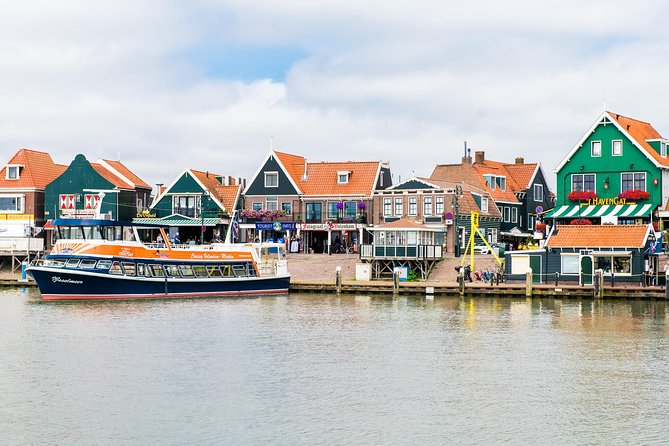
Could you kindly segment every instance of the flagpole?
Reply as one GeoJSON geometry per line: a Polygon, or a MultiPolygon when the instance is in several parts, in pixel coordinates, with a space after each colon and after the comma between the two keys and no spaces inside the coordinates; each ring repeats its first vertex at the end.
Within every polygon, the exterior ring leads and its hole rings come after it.
{"type": "Polygon", "coordinates": [[[231,244],[232,242],[232,238],[233,226],[238,223],[237,222],[238,210],[234,210],[231,218],[230,223],[226,236],[224,243],[227,244],[231,244]]]}

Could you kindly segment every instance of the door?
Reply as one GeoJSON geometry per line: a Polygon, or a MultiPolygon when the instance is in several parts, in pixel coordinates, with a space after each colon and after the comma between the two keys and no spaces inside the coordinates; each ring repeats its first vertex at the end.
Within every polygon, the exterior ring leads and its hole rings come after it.
{"type": "Polygon", "coordinates": [[[534,255],[530,257],[530,267],[532,271],[532,283],[541,283],[541,257],[534,255]]]}
{"type": "Polygon", "coordinates": [[[592,256],[581,256],[580,261],[580,285],[593,285],[593,260],[592,256]]]}

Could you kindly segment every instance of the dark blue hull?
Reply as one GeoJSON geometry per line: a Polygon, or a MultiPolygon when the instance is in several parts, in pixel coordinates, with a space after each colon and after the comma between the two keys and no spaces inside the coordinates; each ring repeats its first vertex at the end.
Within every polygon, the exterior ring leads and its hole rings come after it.
{"type": "Polygon", "coordinates": [[[172,278],[115,276],[111,274],[37,266],[28,268],[27,272],[35,279],[44,300],[77,300],[164,298],[255,295],[279,293],[287,293],[291,276],[267,277],[181,278],[172,278]]]}

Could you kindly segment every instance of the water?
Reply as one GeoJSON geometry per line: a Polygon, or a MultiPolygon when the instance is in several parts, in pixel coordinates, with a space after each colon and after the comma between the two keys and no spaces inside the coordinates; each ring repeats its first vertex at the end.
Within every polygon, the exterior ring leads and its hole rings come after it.
{"type": "Polygon", "coordinates": [[[236,444],[334,445],[509,444],[667,444],[669,440],[669,343],[666,303],[657,301],[622,301],[610,302],[507,299],[408,298],[320,295],[293,295],[286,297],[94,303],[41,303],[33,291],[0,290],[0,443],[5,444],[236,444]]]}

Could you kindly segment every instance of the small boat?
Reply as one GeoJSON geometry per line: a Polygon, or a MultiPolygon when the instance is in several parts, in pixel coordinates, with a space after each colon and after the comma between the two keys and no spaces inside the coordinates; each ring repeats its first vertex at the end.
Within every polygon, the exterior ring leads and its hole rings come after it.
{"type": "Polygon", "coordinates": [[[233,296],[287,293],[290,281],[287,265],[285,244],[276,243],[216,243],[201,245],[170,243],[166,226],[106,220],[80,219],[58,219],[51,222],[57,232],[58,239],[50,253],[32,262],[25,270],[36,282],[43,300],[149,299],[154,298],[233,296]]]}

